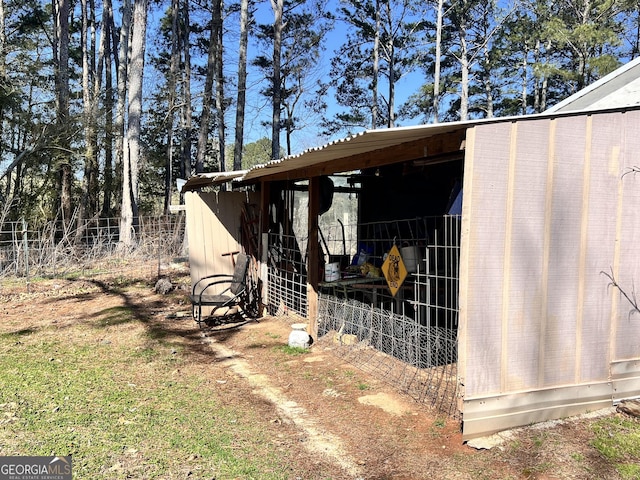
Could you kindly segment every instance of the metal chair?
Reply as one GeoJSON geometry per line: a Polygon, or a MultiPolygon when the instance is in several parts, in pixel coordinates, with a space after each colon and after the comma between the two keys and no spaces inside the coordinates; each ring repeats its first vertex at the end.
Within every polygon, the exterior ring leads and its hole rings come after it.
{"type": "Polygon", "coordinates": [[[191,296],[192,310],[192,316],[199,326],[203,324],[202,311],[202,306],[213,307],[207,318],[215,319],[215,323],[225,323],[233,317],[244,316],[249,295],[248,272],[250,257],[239,252],[236,259],[233,275],[225,274],[216,274],[207,276],[200,279],[193,285],[191,296]],[[209,288],[221,285],[226,287],[219,293],[206,293],[209,288]]]}

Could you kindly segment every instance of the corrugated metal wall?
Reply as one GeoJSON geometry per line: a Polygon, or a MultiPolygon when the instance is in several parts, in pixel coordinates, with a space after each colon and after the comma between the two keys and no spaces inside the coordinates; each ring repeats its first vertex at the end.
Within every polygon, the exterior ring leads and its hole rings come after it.
{"type": "MultiPolygon", "coordinates": [[[[468,131],[465,166],[460,298],[461,311],[459,363],[460,381],[464,385],[463,412],[466,438],[514,426],[601,407],[612,402],[611,363],[640,358],[640,314],[632,314],[630,304],[611,286],[603,271],[611,273],[630,294],[636,282],[640,286],[640,176],[624,175],[632,166],[640,166],[640,112],[635,111],[528,120],[476,126],[468,131]]],[[[640,381],[630,380],[624,388],[640,396],[640,381]]],[[[632,367],[631,377],[640,379],[640,371],[632,367]]]]}

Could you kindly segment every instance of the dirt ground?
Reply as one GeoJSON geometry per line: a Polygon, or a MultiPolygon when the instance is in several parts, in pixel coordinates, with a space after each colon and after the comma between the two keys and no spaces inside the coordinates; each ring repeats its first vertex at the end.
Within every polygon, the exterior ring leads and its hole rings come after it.
{"type": "MultiPolygon", "coordinates": [[[[375,479],[570,479],[620,478],[613,465],[604,459],[590,444],[592,437],[589,418],[570,419],[542,427],[534,426],[511,432],[509,441],[490,449],[475,449],[463,443],[458,420],[443,418],[371,376],[344,362],[320,342],[313,346],[309,354],[289,355],[281,347],[286,345],[291,325],[300,319],[289,317],[266,317],[233,329],[219,330],[200,330],[189,315],[186,271],[175,269],[168,273],[178,288],[165,296],[154,291],[155,275],[150,267],[140,274],[148,288],[131,288],[122,276],[83,280],[50,280],[33,283],[28,294],[24,283],[0,283],[0,332],[43,325],[72,323],[97,311],[121,305],[131,306],[147,328],[157,328],[180,340],[192,361],[183,365],[216,385],[230,404],[242,405],[255,410],[264,421],[264,427],[287,458],[301,467],[290,478],[375,479]],[[58,301],[48,301],[55,295],[58,301]]],[[[115,325],[110,338],[118,338],[115,325]]]]}

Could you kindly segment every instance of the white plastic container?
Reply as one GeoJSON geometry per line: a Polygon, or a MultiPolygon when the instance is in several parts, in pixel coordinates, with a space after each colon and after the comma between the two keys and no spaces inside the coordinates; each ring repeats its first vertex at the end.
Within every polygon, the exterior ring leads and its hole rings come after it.
{"type": "Polygon", "coordinates": [[[410,246],[406,247],[402,247],[400,251],[403,262],[408,273],[417,273],[419,264],[422,260],[422,253],[419,247],[415,246],[410,246]]]}
{"type": "Polygon", "coordinates": [[[330,282],[335,281],[340,279],[340,265],[338,261],[333,263],[327,263],[325,266],[325,281],[330,282]]]}
{"type": "Polygon", "coordinates": [[[288,339],[288,343],[289,347],[309,348],[311,344],[311,338],[307,331],[307,324],[303,323],[296,323],[291,325],[292,330],[289,335],[288,339]]]}

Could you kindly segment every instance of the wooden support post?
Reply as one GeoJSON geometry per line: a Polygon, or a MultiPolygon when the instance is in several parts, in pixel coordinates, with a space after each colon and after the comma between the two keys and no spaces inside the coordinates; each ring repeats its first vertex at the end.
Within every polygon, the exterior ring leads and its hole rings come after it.
{"type": "Polygon", "coordinates": [[[318,329],[318,288],[320,273],[318,224],[319,220],[320,198],[320,177],[312,177],[309,181],[309,188],[308,195],[309,199],[308,222],[308,254],[307,277],[307,293],[309,326],[308,333],[315,339],[317,339],[318,329]]]}
{"type": "Polygon", "coordinates": [[[259,258],[257,258],[258,264],[261,287],[261,300],[262,306],[267,307],[269,301],[268,288],[269,290],[268,279],[268,246],[269,241],[268,236],[269,225],[270,197],[270,182],[262,181],[260,184],[260,204],[259,208],[258,241],[258,246],[259,258]]]}
{"type": "Polygon", "coordinates": [[[262,181],[260,184],[260,201],[259,214],[260,218],[259,223],[259,227],[260,237],[259,242],[260,242],[258,250],[262,252],[264,248],[262,244],[262,234],[268,232],[269,224],[270,193],[270,182],[262,181]]]}

